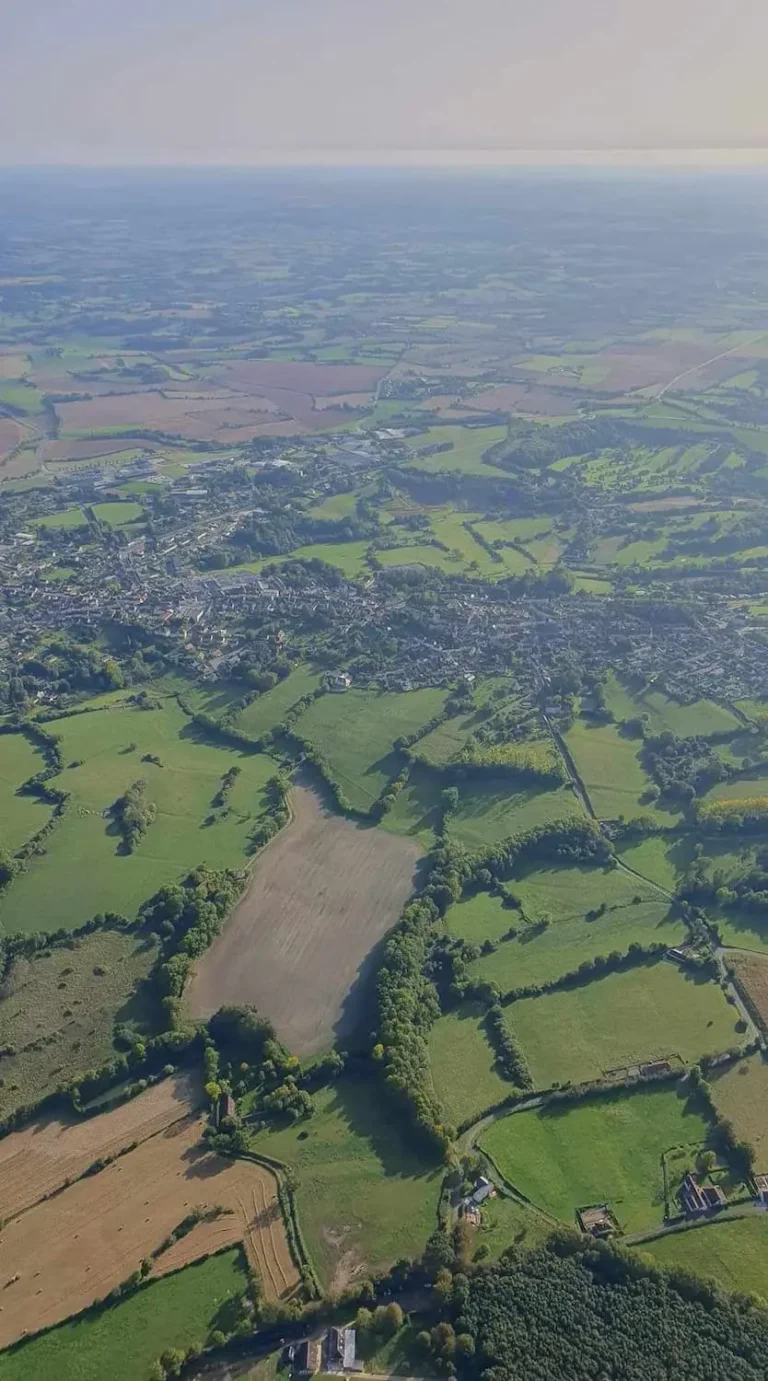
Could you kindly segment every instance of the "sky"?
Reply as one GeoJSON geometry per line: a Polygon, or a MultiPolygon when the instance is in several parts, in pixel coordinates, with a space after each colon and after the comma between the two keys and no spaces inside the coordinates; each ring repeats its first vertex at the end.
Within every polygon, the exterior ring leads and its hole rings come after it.
{"type": "Polygon", "coordinates": [[[167,164],[418,163],[768,161],[768,83],[765,79],[768,26],[767,0],[351,0],[0,0],[0,163],[167,164]]]}

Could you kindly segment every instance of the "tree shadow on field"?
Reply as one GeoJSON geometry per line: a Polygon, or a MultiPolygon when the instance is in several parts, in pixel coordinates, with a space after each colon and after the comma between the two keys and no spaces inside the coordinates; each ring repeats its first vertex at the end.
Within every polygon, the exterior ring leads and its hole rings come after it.
{"type": "MultiPolygon", "coordinates": [[[[352,1052],[367,1053],[376,1039],[372,1026],[375,1019],[375,980],[383,959],[384,947],[398,918],[394,917],[386,933],[374,944],[360,964],[343,1001],[339,1016],[333,1027],[334,1044],[352,1052]]],[[[424,886],[429,869],[428,857],[424,856],[415,862],[412,883],[412,891],[418,891],[424,886]]]]}
{"type": "Polygon", "coordinates": [[[335,1083],[329,1111],[341,1119],[348,1128],[350,1134],[366,1143],[381,1165],[383,1174],[388,1178],[404,1180],[426,1177],[430,1180],[443,1177],[444,1167],[435,1164],[434,1155],[421,1154],[414,1133],[407,1131],[393,1104],[389,1103],[381,1085],[377,1080],[359,1078],[353,1075],[344,1075],[335,1083]]]}

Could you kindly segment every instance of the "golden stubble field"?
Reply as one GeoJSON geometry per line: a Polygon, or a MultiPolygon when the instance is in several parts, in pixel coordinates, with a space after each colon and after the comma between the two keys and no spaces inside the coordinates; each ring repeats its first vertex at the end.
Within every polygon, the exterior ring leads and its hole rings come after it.
{"type": "Polygon", "coordinates": [[[296,785],[291,792],[292,822],[266,848],[257,861],[247,890],[221,933],[200,960],[186,995],[193,1016],[207,1016],[226,1004],[252,1004],[273,1021],[280,1036],[295,1054],[311,1054],[332,1044],[334,1037],[355,1027],[366,992],[359,979],[365,974],[373,949],[393,925],[412,890],[416,865],[422,851],[414,841],[358,824],[326,809],[315,790],[296,785]]]}
{"type": "Polygon", "coordinates": [[[183,1098],[177,1080],[174,1097],[163,1101],[145,1094],[114,1111],[72,1126],[50,1123],[33,1125],[0,1141],[4,1225],[0,1231],[0,1349],[22,1336],[48,1327],[84,1309],[127,1279],[195,1208],[224,1210],[213,1222],[201,1223],[156,1259],[153,1270],[159,1276],[226,1246],[241,1243],[259,1275],[268,1300],[290,1295],[298,1283],[298,1272],[290,1255],[278,1203],[276,1180],[270,1171],[250,1161],[226,1159],[207,1151],[201,1141],[204,1120],[183,1098]],[[82,1175],[95,1157],[114,1154],[123,1147],[133,1147],[94,1174],[82,1175]],[[74,1172],[84,1176],[61,1189],[74,1172]],[[35,1136],[43,1137],[43,1148],[35,1146],[35,1136]]]}

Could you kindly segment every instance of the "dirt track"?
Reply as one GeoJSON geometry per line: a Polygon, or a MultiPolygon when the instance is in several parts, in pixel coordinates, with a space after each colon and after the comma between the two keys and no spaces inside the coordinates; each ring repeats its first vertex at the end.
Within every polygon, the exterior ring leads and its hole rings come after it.
{"type": "Polygon", "coordinates": [[[356,1025],[365,996],[360,985],[349,995],[374,946],[394,924],[413,886],[414,870],[421,851],[416,843],[375,828],[366,828],[326,809],[314,791],[301,785],[292,790],[293,821],[267,847],[256,864],[249,887],[220,936],[201,959],[186,995],[193,1016],[206,1016],[225,1004],[251,1003],[274,1022],[280,1036],[296,1054],[309,1054],[332,1044],[335,1035],[344,1034],[356,1025]]]}
{"type": "Polygon", "coordinates": [[[155,1273],[162,1274],[229,1244],[242,1242],[261,1279],[265,1296],[271,1300],[292,1292],[299,1279],[290,1256],[277,1201],[276,1182],[270,1171],[246,1160],[229,1161],[205,1151],[199,1142],[203,1124],[195,1113],[167,1127],[95,1174],[86,1177],[7,1223],[0,1234],[0,1348],[27,1332],[39,1331],[79,1311],[125,1281],[193,1208],[221,1206],[228,1211],[210,1224],[200,1224],[158,1259],[155,1273]]]}

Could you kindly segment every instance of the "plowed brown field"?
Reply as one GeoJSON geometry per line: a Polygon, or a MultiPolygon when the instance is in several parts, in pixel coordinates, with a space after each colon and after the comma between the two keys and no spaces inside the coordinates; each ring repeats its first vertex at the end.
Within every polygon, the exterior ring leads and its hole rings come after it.
{"type": "Polygon", "coordinates": [[[421,850],[414,841],[355,823],[327,809],[314,789],[294,786],[291,795],[293,821],[267,847],[257,862],[249,887],[221,933],[200,960],[186,995],[194,1016],[209,1015],[223,1005],[249,1003],[270,1018],[291,1050],[298,1054],[312,1053],[332,1043],[334,1035],[347,1034],[358,1023],[367,995],[363,978],[375,947],[396,920],[413,886],[414,872],[421,850]]]}
{"type": "Polygon", "coordinates": [[[156,1270],[159,1275],[230,1243],[241,1242],[261,1279],[265,1296],[272,1299],[292,1293],[299,1276],[289,1252],[277,1201],[276,1181],[269,1171],[247,1160],[229,1161],[206,1151],[200,1140],[204,1122],[194,1113],[160,1131],[95,1174],[87,1176],[7,1222],[0,1233],[0,1348],[26,1333],[46,1328],[103,1297],[128,1277],[194,1208],[221,1207],[227,1211],[213,1223],[200,1225],[158,1259],[156,1270]]]}

